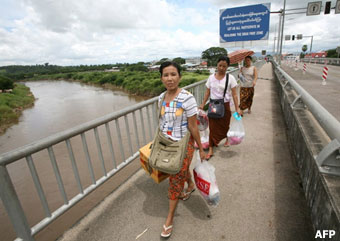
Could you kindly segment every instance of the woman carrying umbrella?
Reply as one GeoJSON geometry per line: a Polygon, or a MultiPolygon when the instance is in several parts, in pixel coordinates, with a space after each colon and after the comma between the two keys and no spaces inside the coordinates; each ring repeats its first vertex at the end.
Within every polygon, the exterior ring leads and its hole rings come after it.
{"type": "MultiPolygon", "coordinates": [[[[208,99],[223,99],[224,104],[225,112],[223,117],[218,119],[213,118],[209,118],[209,151],[206,157],[208,161],[213,155],[213,147],[218,145],[221,140],[225,138],[228,131],[231,117],[230,100],[232,95],[235,106],[236,111],[240,114],[240,110],[238,106],[238,97],[236,88],[237,84],[236,80],[233,75],[229,75],[226,92],[224,96],[224,90],[226,85],[227,79],[226,72],[230,63],[230,58],[222,56],[218,59],[217,66],[217,73],[210,75],[207,81],[206,85],[207,89],[205,93],[203,101],[199,108],[203,109],[208,99]]],[[[223,146],[229,146],[228,138],[223,146]]]]}
{"type": "Polygon", "coordinates": [[[246,58],[245,56],[245,66],[241,68],[240,73],[243,76],[240,76],[241,81],[240,96],[240,105],[239,107],[241,111],[240,114],[243,115],[243,111],[247,109],[249,114],[251,113],[251,107],[253,102],[254,90],[258,76],[258,74],[257,70],[255,66],[252,66],[252,58],[251,56],[247,56],[246,58]]]}

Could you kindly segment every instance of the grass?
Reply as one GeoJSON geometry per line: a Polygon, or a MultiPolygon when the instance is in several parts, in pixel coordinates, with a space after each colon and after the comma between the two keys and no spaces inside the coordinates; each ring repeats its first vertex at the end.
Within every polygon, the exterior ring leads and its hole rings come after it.
{"type": "Polygon", "coordinates": [[[30,91],[30,89],[24,85],[20,84],[15,84],[15,86],[12,93],[0,93],[0,134],[4,132],[10,125],[17,122],[22,111],[26,108],[31,107],[34,103],[35,98],[30,91]]]}

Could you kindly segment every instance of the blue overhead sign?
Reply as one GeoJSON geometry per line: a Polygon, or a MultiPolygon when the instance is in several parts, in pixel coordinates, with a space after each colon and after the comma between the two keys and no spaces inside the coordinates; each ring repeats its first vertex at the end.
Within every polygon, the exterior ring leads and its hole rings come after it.
{"type": "Polygon", "coordinates": [[[220,9],[220,43],[234,42],[243,41],[247,41],[268,40],[269,34],[270,5],[270,3],[266,3],[264,4],[260,4],[241,7],[225,9],[220,9]]]}

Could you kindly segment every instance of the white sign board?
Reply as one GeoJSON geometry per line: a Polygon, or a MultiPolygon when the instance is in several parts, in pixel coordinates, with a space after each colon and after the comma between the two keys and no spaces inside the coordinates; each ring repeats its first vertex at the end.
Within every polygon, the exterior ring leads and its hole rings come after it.
{"type": "Polygon", "coordinates": [[[322,1],[319,1],[315,2],[309,2],[307,8],[307,16],[314,15],[319,15],[321,11],[322,1]]]}

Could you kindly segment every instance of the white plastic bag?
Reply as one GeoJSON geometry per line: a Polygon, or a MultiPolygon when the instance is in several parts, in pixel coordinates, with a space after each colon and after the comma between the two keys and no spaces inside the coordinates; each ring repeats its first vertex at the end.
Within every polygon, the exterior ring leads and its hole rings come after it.
{"type": "Polygon", "coordinates": [[[197,122],[199,130],[202,131],[206,130],[208,127],[208,118],[207,114],[204,110],[200,109],[199,108],[197,115],[197,122]]]}
{"type": "MultiPolygon", "coordinates": [[[[200,131],[200,136],[201,142],[203,149],[208,149],[209,147],[209,132],[207,128],[206,130],[202,131],[200,131]]],[[[195,143],[195,148],[198,148],[198,146],[196,142],[195,143]]]]}
{"type": "Polygon", "coordinates": [[[245,136],[245,132],[242,120],[242,118],[236,111],[233,115],[233,117],[234,117],[230,126],[230,128],[227,134],[228,140],[230,145],[235,145],[240,144],[243,140],[245,136]]]}
{"type": "Polygon", "coordinates": [[[195,167],[193,171],[194,175],[194,178],[196,186],[203,197],[207,202],[210,205],[216,206],[218,203],[220,199],[220,193],[217,185],[215,173],[215,169],[213,165],[206,161],[201,162],[198,150],[196,154],[197,158],[197,162],[195,167]]]}

